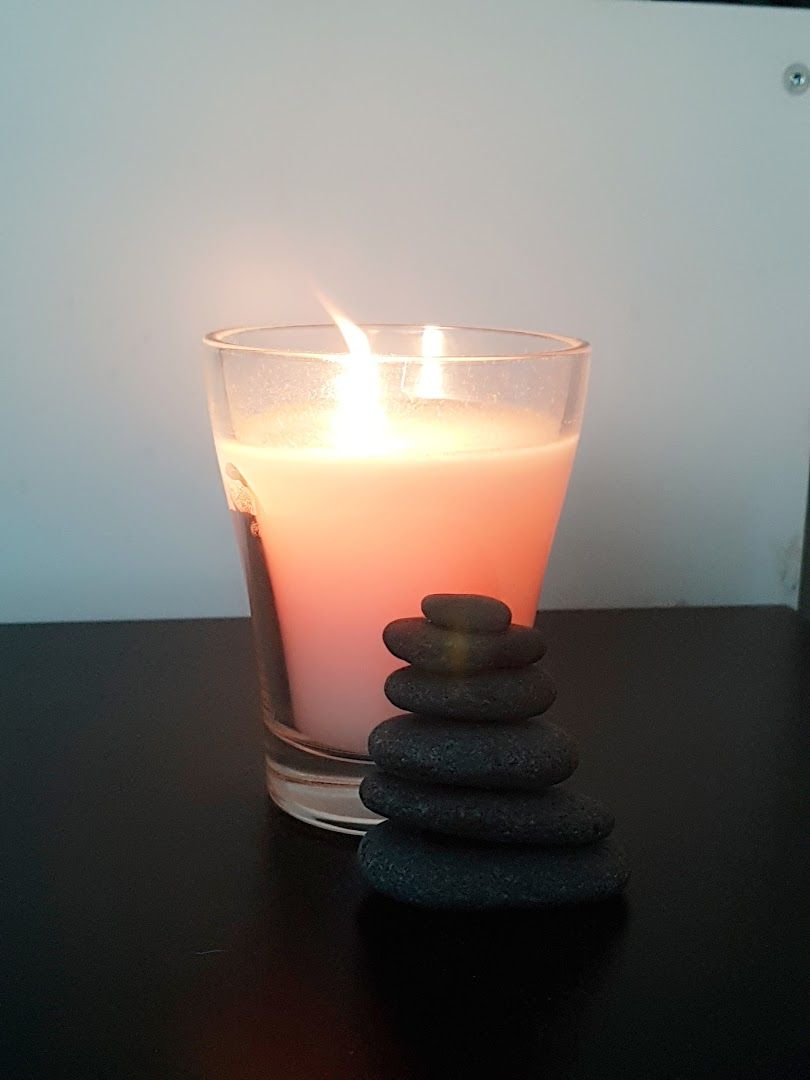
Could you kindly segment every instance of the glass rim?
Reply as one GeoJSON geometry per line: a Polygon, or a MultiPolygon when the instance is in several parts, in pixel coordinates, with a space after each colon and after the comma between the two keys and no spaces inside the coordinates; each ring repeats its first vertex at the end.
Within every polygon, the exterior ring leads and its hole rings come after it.
{"type": "MultiPolygon", "coordinates": [[[[489,335],[502,335],[555,343],[557,347],[520,353],[500,352],[483,355],[479,353],[449,353],[433,358],[439,362],[469,362],[526,361],[590,355],[591,345],[585,340],[548,332],[520,330],[506,328],[457,325],[390,323],[356,323],[360,330],[404,331],[421,331],[428,327],[442,331],[475,333],[489,335]]],[[[328,330],[341,333],[334,322],[307,324],[265,324],[226,328],[208,332],[203,338],[204,345],[219,350],[249,354],[303,360],[328,360],[348,354],[301,349],[275,348],[263,345],[246,344],[235,339],[243,335],[265,331],[269,332],[318,331],[328,330]]],[[[420,361],[423,357],[400,354],[372,354],[371,359],[378,363],[400,363],[404,360],[420,361]]]]}

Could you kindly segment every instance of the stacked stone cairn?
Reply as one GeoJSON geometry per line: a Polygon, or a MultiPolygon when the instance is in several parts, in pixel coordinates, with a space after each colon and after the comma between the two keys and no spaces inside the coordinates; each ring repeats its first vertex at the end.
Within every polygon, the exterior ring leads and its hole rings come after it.
{"type": "Polygon", "coordinates": [[[510,608],[494,598],[460,594],[433,594],[422,600],[423,618],[398,619],[387,626],[382,637],[390,652],[410,665],[392,672],[384,688],[389,701],[406,712],[378,724],[369,737],[369,753],[377,768],[363,780],[359,794],[366,807],[387,820],[369,830],[360,844],[359,859],[364,876],[374,889],[397,900],[425,907],[455,909],[538,908],[610,898],[622,890],[629,875],[623,852],[607,838],[615,825],[611,813],[595,800],[562,786],[578,766],[577,750],[568,735],[541,717],[554,701],[555,689],[539,662],[546,651],[537,629],[512,624],[510,608]]]}

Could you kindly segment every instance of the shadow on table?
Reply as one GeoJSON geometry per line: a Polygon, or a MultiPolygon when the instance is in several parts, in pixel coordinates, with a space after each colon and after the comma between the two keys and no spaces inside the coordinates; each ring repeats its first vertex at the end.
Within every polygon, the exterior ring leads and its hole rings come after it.
{"type": "Polygon", "coordinates": [[[624,899],[545,912],[456,913],[415,910],[378,896],[369,896],[359,910],[359,926],[365,962],[390,1023],[396,1027],[403,1046],[408,1048],[414,1075],[430,1077],[485,1076],[506,1080],[510,1077],[566,1075],[577,1056],[579,1042],[599,1006],[599,992],[617,956],[627,911],[624,899]]]}
{"type": "Polygon", "coordinates": [[[582,1038],[599,1012],[603,986],[620,946],[626,906],[620,901],[542,913],[438,913],[411,908],[370,893],[360,879],[354,841],[294,822],[270,808],[267,839],[253,877],[239,879],[240,912],[213,955],[198,957],[199,972],[183,1001],[184,1063],[210,1078],[309,1080],[317,1076],[350,1080],[447,1080],[480,1076],[498,1080],[568,1077],[582,1038]]]}

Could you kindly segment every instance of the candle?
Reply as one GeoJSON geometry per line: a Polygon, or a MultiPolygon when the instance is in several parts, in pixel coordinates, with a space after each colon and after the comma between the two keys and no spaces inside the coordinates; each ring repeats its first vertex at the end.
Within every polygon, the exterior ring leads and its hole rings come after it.
{"type": "Polygon", "coordinates": [[[304,405],[285,405],[233,414],[232,432],[215,436],[220,466],[235,509],[248,507],[256,525],[277,611],[295,729],[310,740],[348,753],[365,754],[369,730],[395,711],[382,694],[385,677],[400,664],[382,645],[382,628],[394,618],[419,614],[420,599],[429,592],[474,592],[500,597],[511,607],[515,622],[532,623],[577,444],[577,430],[562,434],[559,414],[495,403],[455,400],[443,396],[441,364],[433,358],[441,350],[441,333],[430,327],[423,332],[422,361],[411,393],[389,393],[379,379],[379,366],[361,329],[342,323],[350,353],[333,358],[336,373],[330,393],[304,405]],[[245,491],[233,497],[235,476],[245,491]]]}
{"type": "Polygon", "coordinates": [[[209,333],[206,371],[211,419],[223,482],[235,523],[247,580],[259,673],[269,795],[286,812],[325,829],[358,833],[378,819],[359,800],[358,787],[371,766],[366,755],[369,731],[395,711],[383,694],[384,679],[401,664],[383,646],[382,631],[390,620],[419,615],[422,596],[432,592],[482,593],[504,599],[517,623],[532,623],[579,436],[587,382],[589,347],[583,342],[554,335],[457,327],[372,325],[360,328],[335,311],[332,325],[240,328],[209,333]]]}

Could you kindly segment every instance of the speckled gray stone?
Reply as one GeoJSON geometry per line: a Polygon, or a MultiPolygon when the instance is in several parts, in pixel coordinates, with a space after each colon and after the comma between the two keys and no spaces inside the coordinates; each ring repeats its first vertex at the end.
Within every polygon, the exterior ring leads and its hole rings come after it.
{"type": "Polygon", "coordinates": [[[471,787],[525,790],[539,790],[567,779],[578,766],[577,746],[567,734],[546,720],[537,718],[496,725],[415,716],[405,714],[387,719],[371,731],[368,744],[369,756],[385,771],[413,780],[471,787]]]}
{"type": "Polygon", "coordinates": [[[411,666],[396,670],[385,680],[385,694],[396,707],[412,713],[449,719],[480,721],[506,721],[523,719],[543,713],[553,703],[556,693],[550,678],[538,664],[522,668],[460,675],[432,673],[411,666]]]}
{"type": "Polygon", "coordinates": [[[442,909],[540,908],[606,899],[620,893],[630,874],[622,850],[609,840],[578,848],[547,848],[528,845],[499,845],[447,839],[406,829],[389,820],[370,829],[361,842],[358,855],[362,872],[370,886],[393,899],[424,907],[442,909]]]}
{"type": "Polygon", "coordinates": [[[392,654],[408,663],[426,670],[441,673],[463,673],[524,666],[538,661],[545,654],[545,646],[538,630],[528,627],[512,626],[499,633],[465,632],[438,627],[424,618],[397,619],[384,628],[383,641],[392,654]]]}
{"type": "Polygon", "coordinates": [[[544,793],[528,792],[502,792],[424,784],[407,780],[375,770],[364,779],[360,787],[360,798],[370,811],[409,827],[459,837],[496,842],[547,845],[568,845],[591,844],[607,837],[614,827],[614,816],[596,800],[565,788],[553,787],[544,793]]]}
{"type": "Polygon", "coordinates": [[[480,632],[496,632],[504,630],[511,624],[511,611],[505,603],[492,597],[473,594],[431,594],[423,598],[421,608],[425,617],[438,626],[453,630],[480,632]]]}

